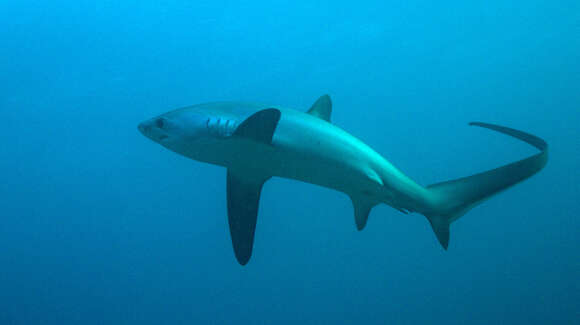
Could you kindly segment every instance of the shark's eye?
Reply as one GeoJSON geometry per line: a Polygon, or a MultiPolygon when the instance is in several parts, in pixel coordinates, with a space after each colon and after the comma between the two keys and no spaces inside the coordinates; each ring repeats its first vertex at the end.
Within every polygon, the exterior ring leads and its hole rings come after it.
{"type": "Polygon", "coordinates": [[[164,125],[165,127],[165,122],[163,118],[158,118],[160,119],[157,119],[155,123],[158,128],[163,129],[164,125]]]}

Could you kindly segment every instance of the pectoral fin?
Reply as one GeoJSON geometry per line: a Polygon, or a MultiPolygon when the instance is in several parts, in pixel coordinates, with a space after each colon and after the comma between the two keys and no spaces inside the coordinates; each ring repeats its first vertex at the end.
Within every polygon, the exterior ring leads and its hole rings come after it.
{"type": "Polygon", "coordinates": [[[252,140],[258,142],[270,144],[274,133],[281,116],[280,110],[273,108],[269,108],[257,112],[253,114],[241,123],[234,132],[233,135],[239,137],[252,140]]]}
{"type": "Polygon", "coordinates": [[[261,190],[264,183],[269,177],[257,177],[240,172],[228,169],[227,176],[227,201],[228,219],[231,237],[235,255],[238,261],[242,265],[247,264],[251,256],[252,252],[261,190]]]}

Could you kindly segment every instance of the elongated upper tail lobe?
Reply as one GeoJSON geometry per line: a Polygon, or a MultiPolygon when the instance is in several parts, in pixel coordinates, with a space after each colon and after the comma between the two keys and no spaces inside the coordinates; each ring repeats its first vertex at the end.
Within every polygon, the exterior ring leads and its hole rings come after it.
{"type": "Polygon", "coordinates": [[[508,135],[526,142],[540,150],[540,153],[495,169],[459,179],[434,184],[427,187],[432,200],[435,204],[432,211],[425,213],[441,245],[447,250],[449,239],[449,225],[468,211],[486,199],[526,179],[540,171],[546,165],[548,158],[548,145],[544,140],[536,136],[510,128],[496,125],[478,122],[472,122],[470,125],[486,128],[508,135]]]}

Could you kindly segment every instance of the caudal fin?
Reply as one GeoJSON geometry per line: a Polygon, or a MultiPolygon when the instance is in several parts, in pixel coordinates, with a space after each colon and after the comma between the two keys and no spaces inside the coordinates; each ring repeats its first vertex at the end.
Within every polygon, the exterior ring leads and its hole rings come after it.
{"type": "Polygon", "coordinates": [[[449,239],[449,225],[474,207],[490,197],[528,178],[538,172],[546,165],[548,158],[548,145],[544,140],[536,136],[510,128],[481,122],[471,122],[470,125],[486,128],[508,135],[526,142],[540,150],[541,152],[529,157],[489,171],[458,179],[434,184],[427,187],[435,205],[433,211],[425,213],[441,245],[447,250],[449,239]]]}

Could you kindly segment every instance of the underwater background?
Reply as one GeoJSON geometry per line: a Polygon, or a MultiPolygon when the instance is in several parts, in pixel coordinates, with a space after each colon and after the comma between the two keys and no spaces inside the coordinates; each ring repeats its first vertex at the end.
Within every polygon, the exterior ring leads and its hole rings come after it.
{"type": "Polygon", "coordinates": [[[0,4],[0,178],[0,324],[562,324],[580,324],[579,198],[580,194],[580,1],[337,1],[59,1],[3,0],[0,4]],[[425,218],[418,214],[404,215],[384,205],[374,208],[364,232],[356,231],[350,198],[339,192],[277,177],[266,183],[262,195],[253,258],[242,268],[234,257],[227,226],[224,169],[186,159],[146,139],[136,129],[138,122],[178,107],[218,100],[257,101],[305,110],[325,92],[334,100],[333,122],[370,145],[413,179],[424,185],[484,171],[535,153],[532,147],[488,130],[466,126],[475,120],[515,127],[542,137],[550,144],[550,162],[539,174],[475,208],[452,225],[449,251],[442,250],[425,218]]]}

